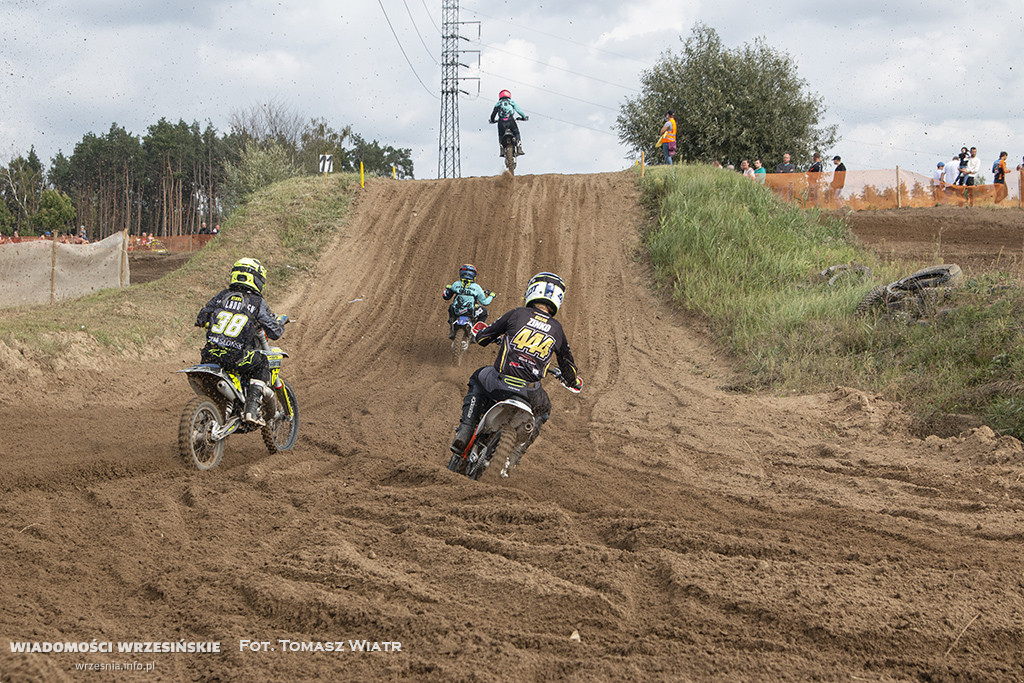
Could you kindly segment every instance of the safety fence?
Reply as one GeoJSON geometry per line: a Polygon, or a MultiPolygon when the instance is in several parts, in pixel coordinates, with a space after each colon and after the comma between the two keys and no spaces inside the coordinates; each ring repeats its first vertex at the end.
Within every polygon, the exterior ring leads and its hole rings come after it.
{"type": "Polygon", "coordinates": [[[127,250],[127,233],[122,231],[101,241],[87,244],[66,244],[56,240],[28,240],[0,245],[0,307],[39,304],[80,297],[102,289],[129,286],[130,278],[127,250]]]}
{"type": "Polygon", "coordinates": [[[998,208],[1021,208],[1024,195],[1024,171],[1007,173],[1005,184],[990,183],[972,186],[950,185],[920,174],[898,168],[892,169],[822,173],[774,173],[755,176],[755,181],[762,182],[782,199],[795,202],[803,206],[830,209],[846,208],[854,210],[869,210],[946,205],[953,206],[982,206],[998,208]]]}

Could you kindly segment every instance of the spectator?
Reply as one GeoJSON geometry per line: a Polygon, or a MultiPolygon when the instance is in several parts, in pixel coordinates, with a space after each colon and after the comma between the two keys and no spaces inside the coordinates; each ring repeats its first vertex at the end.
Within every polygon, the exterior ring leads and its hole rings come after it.
{"type": "Polygon", "coordinates": [[[764,184],[766,180],[766,170],[763,166],[762,162],[760,158],[756,158],[753,163],[755,180],[756,180],[762,184],[764,184]]]}
{"type": "Polygon", "coordinates": [[[967,177],[967,168],[969,156],[968,148],[965,146],[961,148],[960,154],[957,157],[959,174],[955,184],[959,185],[964,185],[967,177]]]}
{"type": "Polygon", "coordinates": [[[791,162],[791,157],[789,153],[784,153],[781,163],[777,165],[775,172],[778,173],[792,173],[795,171],[795,167],[791,162]]]}
{"type": "Polygon", "coordinates": [[[997,204],[1007,197],[1008,193],[1005,178],[1007,171],[1006,163],[1008,156],[1007,151],[1001,151],[999,157],[993,166],[993,182],[996,186],[994,195],[994,202],[997,204]]]}
{"type": "Polygon", "coordinates": [[[676,139],[677,127],[673,110],[668,110],[666,117],[666,121],[660,131],[660,137],[658,143],[662,148],[664,155],[664,160],[666,165],[672,165],[674,156],[676,152],[676,139]]]}
{"type": "Polygon", "coordinates": [[[959,155],[953,155],[950,162],[945,165],[945,183],[946,187],[958,184],[959,174],[959,155]]]}
{"type": "Polygon", "coordinates": [[[740,170],[743,176],[750,179],[755,179],[755,173],[754,169],[750,165],[749,160],[743,159],[740,163],[740,170]]]}
{"type": "Polygon", "coordinates": [[[966,169],[966,175],[965,186],[973,186],[978,184],[978,178],[981,167],[981,160],[977,155],[977,147],[970,147],[970,155],[967,160],[966,169]]]}
{"type": "Polygon", "coordinates": [[[833,156],[833,162],[835,166],[831,186],[834,199],[837,205],[841,205],[841,193],[845,185],[845,179],[847,170],[839,155],[833,156]]]}
{"type": "Polygon", "coordinates": [[[819,185],[823,170],[820,152],[814,152],[812,158],[812,162],[807,171],[808,193],[808,199],[811,204],[817,205],[819,197],[819,185]]]}
{"type": "Polygon", "coordinates": [[[1018,172],[1023,171],[1024,171],[1024,157],[1022,157],[1022,163],[1017,165],[1016,169],[1018,172]]]}
{"type": "Polygon", "coordinates": [[[939,201],[942,192],[946,184],[945,179],[945,162],[939,161],[932,176],[931,184],[933,195],[936,201],[939,201]]]}
{"type": "Polygon", "coordinates": [[[220,227],[219,229],[219,224],[215,224],[214,229],[213,227],[212,234],[214,234],[215,235],[219,233],[220,227]]]}
{"type": "Polygon", "coordinates": [[[201,223],[201,227],[199,231],[199,234],[210,234],[210,231],[208,227],[206,222],[205,221],[201,223]]]}

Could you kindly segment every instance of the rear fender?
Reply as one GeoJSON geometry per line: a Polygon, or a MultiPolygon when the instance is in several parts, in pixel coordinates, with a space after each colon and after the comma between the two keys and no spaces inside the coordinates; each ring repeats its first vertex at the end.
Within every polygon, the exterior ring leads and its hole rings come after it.
{"type": "Polygon", "coordinates": [[[492,434],[499,430],[510,429],[514,430],[518,433],[529,433],[534,427],[534,416],[530,405],[522,399],[510,398],[497,403],[488,410],[480,421],[476,431],[477,434],[492,434]]]}
{"type": "Polygon", "coordinates": [[[196,394],[203,396],[228,399],[229,395],[236,400],[244,402],[244,392],[238,376],[227,372],[217,364],[198,364],[176,372],[186,374],[190,385],[196,394]],[[219,389],[222,382],[226,384],[228,390],[227,394],[219,389]]]}

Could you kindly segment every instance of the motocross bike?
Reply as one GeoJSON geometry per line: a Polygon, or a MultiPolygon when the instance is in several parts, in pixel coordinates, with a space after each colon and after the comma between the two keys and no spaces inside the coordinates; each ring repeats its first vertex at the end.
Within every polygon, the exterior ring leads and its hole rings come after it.
{"type": "MultiPolygon", "coordinates": [[[[516,166],[516,157],[519,155],[517,150],[518,146],[512,128],[509,124],[510,117],[501,117],[499,120],[499,128],[502,132],[500,139],[501,148],[506,167],[510,174],[514,174],[516,166]]],[[[515,120],[520,121],[524,121],[529,120],[525,117],[515,116],[515,120]]]]}
{"type": "Polygon", "coordinates": [[[280,377],[282,359],[289,355],[280,348],[270,346],[262,329],[257,336],[261,346],[260,351],[266,355],[270,367],[271,381],[264,392],[262,410],[265,426],[252,425],[241,419],[245,404],[245,391],[240,376],[226,371],[218,365],[201,363],[179,371],[186,374],[190,385],[197,395],[186,404],[180,419],[178,439],[180,456],[188,463],[203,471],[216,467],[222,459],[225,439],[232,434],[261,430],[264,443],[271,454],[293,448],[297,440],[299,425],[299,411],[295,394],[289,383],[280,377]]]}
{"type": "MultiPolygon", "coordinates": [[[[505,479],[517,465],[533,439],[533,432],[540,427],[530,405],[524,398],[514,397],[494,403],[484,414],[466,448],[462,453],[453,453],[449,459],[448,469],[478,481],[495,458],[503,465],[499,475],[505,479]]],[[[556,368],[550,371],[562,383],[561,372],[556,368]]]]}

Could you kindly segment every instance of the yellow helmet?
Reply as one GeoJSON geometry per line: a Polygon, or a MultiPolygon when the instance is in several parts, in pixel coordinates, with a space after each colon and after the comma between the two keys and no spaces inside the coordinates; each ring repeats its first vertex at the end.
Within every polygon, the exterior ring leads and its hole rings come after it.
{"type": "Polygon", "coordinates": [[[265,268],[257,259],[251,258],[242,258],[233,265],[230,276],[230,286],[234,288],[240,287],[248,289],[261,295],[267,279],[267,272],[265,268]]]}

